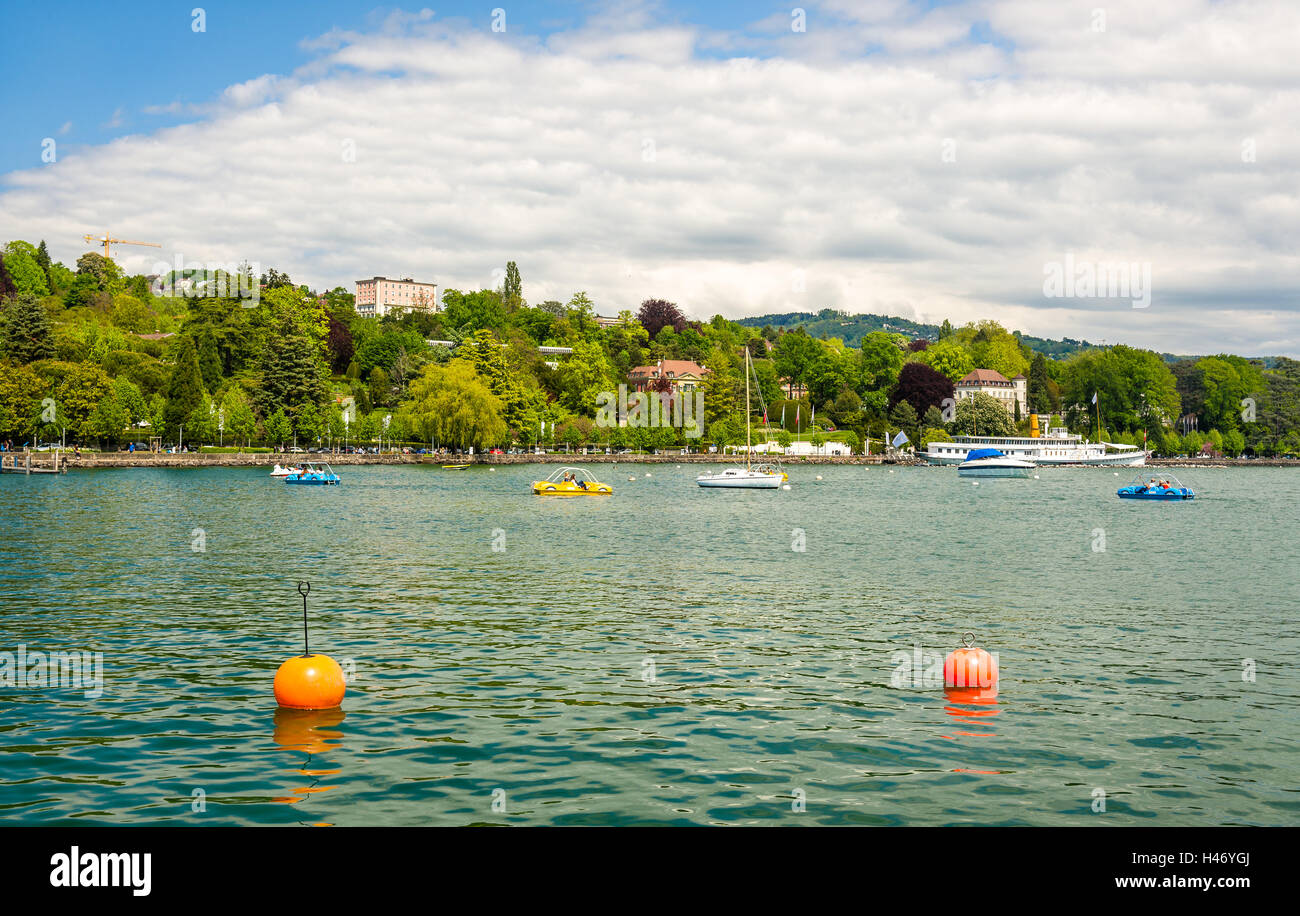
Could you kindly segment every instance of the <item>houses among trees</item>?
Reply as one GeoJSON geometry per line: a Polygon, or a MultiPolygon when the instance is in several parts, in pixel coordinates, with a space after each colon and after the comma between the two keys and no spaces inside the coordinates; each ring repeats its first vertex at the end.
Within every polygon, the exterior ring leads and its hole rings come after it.
{"type": "Polygon", "coordinates": [[[1095,436],[1098,419],[1108,441],[1142,441],[1165,454],[1198,452],[1207,445],[1226,454],[1300,455],[1300,362],[1280,357],[1265,362],[1226,354],[1180,359],[1137,348],[1043,341],[1012,332],[992,321],[934,326],[834,312],[733,321],[719,316],[699,321],[673,301],[649,297],[635,308],[598,307],[586,292],[530,305],[518,265],[510,261],[499,289],[442,290],[438,309],[395,310],[369,318],[358,313],[353,295],[341,287],[315,292],[272,267],[265,272],[255,301],[222,297],[219,284],[164,287],[187,295],[156,296],[152,278],[123,275],[114,261],[87,251],[71,269],[51,259],[45,244],[14,240],[0,249],[0,439],[21,443],[68,435],[68,440],[111,447],[148,435],[248,446],[376,440],[470,447],[581,444],[639,448],[736,444],[744,441],[744,350],[751,352],[757,389],[768,411],[768,437],[874,445],[901,428],[915,445],[970,429],[1026,431],[1029,413],[1051,414],[1059,424],[1095,436]],[[622,384],[634,391],[701,393],[705,412],[704,437],[687,439],[682,429],[603,426],[595,422],[598,397],[622,384]]]}

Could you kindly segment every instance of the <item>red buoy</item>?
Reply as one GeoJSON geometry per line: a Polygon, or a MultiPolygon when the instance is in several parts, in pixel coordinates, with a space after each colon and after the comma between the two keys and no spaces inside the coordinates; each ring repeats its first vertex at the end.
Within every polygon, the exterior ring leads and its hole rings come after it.
{"type": "Polygon", "coordinates": [[[999,675],[997,663],[993,656],[984,649],[974,646],[974,633],[964,633],[962,639],[963,645],[949,653],[944,662],[944,679],[946,688],[973,688],[983,690],[991,688],[995,690],[999,675]]]}

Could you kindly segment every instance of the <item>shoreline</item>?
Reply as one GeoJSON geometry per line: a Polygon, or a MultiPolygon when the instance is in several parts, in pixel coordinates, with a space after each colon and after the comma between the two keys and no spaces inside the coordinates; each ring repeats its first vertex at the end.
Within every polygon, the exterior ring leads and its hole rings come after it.
{"type": "MultiPolygon", "coordinates": [[[[424,465],[438,467],[447,462],[491,466],[534,464],[735,464],[740,458],[735,455],[697,454],[684,455],[662,454],[609,455],[605,454],[567,454],[562,452],[549,454],[445,456],[387,454],[381,455],[317,455],[278,453],[177,454],[84,453],[78,458],[62,453],[59,465],[68,469],[247,467],[270,467],[278,463],[298,461],[321,461],[337,466],[392,465],[424,465]]],[[[781,458],[782,464],[790,467],[839,465],[858,466],[880,465],[929,467],[922,459],[869,456],[790,456],[781,458]]],[[[1187,468],[1271,467],[1300,467],[1300,460],[1276,459],[1202,459],[1148,459],[1146,467],[1187,468]]],[[[50,469],[54,463],[54,453],[32,453],[32,468],[50,469]]],[[[5,453],[6,465],[13,454],[22,457],[22,453],[5,453]]],[[[1063,465],[1064,468],[1093,467],[1086,465],[1063,465]]],[[[770,456],[755,456],[757,460],[767,460],[770,456]]],[[[1109,466],[1121,471],[1126,468],[1109,466]]]]}

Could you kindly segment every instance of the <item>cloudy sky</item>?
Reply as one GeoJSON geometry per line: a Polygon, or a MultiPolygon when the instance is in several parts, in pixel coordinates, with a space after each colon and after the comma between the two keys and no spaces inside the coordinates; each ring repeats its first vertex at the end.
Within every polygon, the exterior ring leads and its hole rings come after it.
{"type": "Polygon", "coordinates": [[[157,260],[216,264],[250,260],[322,289],[376,275],[409,276],[460,289],[496,285],[506,260],[518,261],[530,302],[587,292],[606,315],[653,297],[674,299],[693,317],[836,308],[934,321],[991,318],[1033,334],[1122,342],[1178,353],[1300,354],[1300,3],[1189,0],[911,3],[900,0],[831,0],[794,5],[653,3],[459,3],[433,10],[364,9],[324,1],[297,13],[262,3],[208,3],[195,21],[195,1],[142,3],[130,13],[94,2],[54,15],[33,6],[8,13],[0,54],[8,130],[0,144],[0,238],[46,239],[54,256],[71,264],[84,250],[87,231],[161,243],[162,249],[122,247],[118,259],[130,272],[151,272],[157,260]],[[1134,296],[1045,295],[1045,278],[1069,259],[1074,271],[1121,263],[1150,276],[1150,305],[1134,309],[1134,296]]]}

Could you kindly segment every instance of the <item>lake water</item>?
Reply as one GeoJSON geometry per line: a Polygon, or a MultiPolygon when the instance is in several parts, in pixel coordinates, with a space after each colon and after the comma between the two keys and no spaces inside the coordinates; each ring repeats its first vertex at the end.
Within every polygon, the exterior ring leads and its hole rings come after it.
{"type": "Polygon", "coordinates": [[[35,824],[595,825],[600,824],[989,824],[1168,825],[1293,824],[1300,820],[1297,537],[1300,533],[1300,473],[1285,469],[1180,470],[1199,498],[1178,505],[1120,501],[1113,493],[1132,473],[1105,469],[1043,469],[1040,480],[967,481],[945,468],[795,467],[789,491],[700,490],[692,481],[700,466],[622,464],[594,469],[616,488],[612,498],[537,498],[528,488],[550,465],[447,471],[434,467],[346,467],[341,487],[290,487],[255,469],[73,471],[62,478],[0,476],[0,652],[103,652],[103,695],[68,686],[0,686],[0,822],[35,824]],[[279,662],[302,650],[299,578],[311,581],[312,647],[343,662],[352,675],[341,712],[278,713],[270,687],[279,662]],[[904,671],[914,652],[945,654],[967,629],[1000,660],[996,702],[968,706],[904,671]]]}

